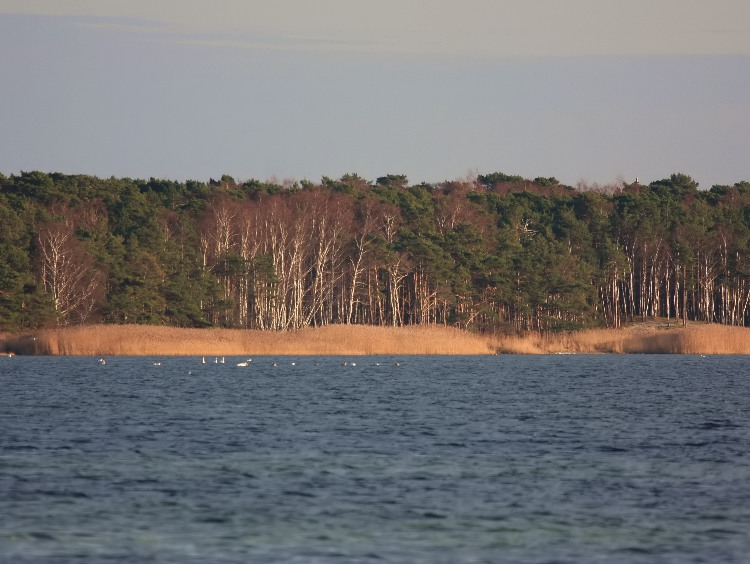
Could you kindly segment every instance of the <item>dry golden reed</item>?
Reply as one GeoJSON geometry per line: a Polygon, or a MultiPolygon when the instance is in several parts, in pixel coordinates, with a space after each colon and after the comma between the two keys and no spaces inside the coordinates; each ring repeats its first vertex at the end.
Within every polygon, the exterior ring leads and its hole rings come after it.
{"type": "Polygon", "coordinates": [[[750,354],[750,329],[743,327],[733,327],[716,325],[700,327],[688,327],[681,335],[679,341],[679,350],[686,354],[750,354]]]}
{"type": "Polygon", "coordinates": [[[632,326],[615,329],[599,329],[568,333],[540,335],[532,334],[522,337],[498,337],[496,347],[498,352],[514,354],[543,354],[566,353],[595,354],[599,353],[626,354],[750,354],[750,329],[747,328],[708,324],[692,324],[686,328],[673,326],[667,329],[664,324],[636,324],[632,326]]]}
{"type": "Polygon", "coordinates": [[[334,325],[283,332],[221,329],[189,329],[136,325],[97,325],[43,330],[32,335],[0,334],[0,352],[11,351],[20,354],[78,355],[85,356],[171,356],[310,355],[442,354],[451,355],[503,354],[607,353],[698,354],[750,354],[750,329],[707,324],[693,324],[685,328],[656,323],[643,323],[617,329],[600,329],[558,334],[494,335],[478,335],[450,327],[438,326],[383,327],[355,325],[334,325]]]}
{"type": "Polygon", "coordinates": [[[282,332],[247,330],[213,329],[189,329],[136,325],[98,325],[45,330],[33,335],[27,335],[5,343],[5,349],[24,354],[35,354],[98,356],[158,356],[311,355],[437,354],[493,354],[490,339],[453,328],[437,326],[421,327],[381,327],[354,325],[336,325],[282,332]]]}

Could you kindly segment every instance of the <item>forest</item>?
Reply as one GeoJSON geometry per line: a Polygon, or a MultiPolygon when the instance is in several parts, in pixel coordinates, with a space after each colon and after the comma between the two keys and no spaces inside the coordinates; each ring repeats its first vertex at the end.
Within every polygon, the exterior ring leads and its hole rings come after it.
{"type": "Polygon", "coordinates": [[[410,184],[406,176],[390,174],[369,182],[355,174],[313,181],[236,181],[228,175],[208,182],[107,178],[35,171],[0,177],[0,331],[22,331],[45,327],[102,323],[285,330],[339,324],[388,326],[445,325],[482,333],[552,332],[607,327],[656,317],[682,324],[695,321],[744,326],[750,324],[750,182],[701,189],[690,176],[680,173],[649,183],[565,186],[553,178],[528,179],[499,172],[456,181],[410,184]]]}

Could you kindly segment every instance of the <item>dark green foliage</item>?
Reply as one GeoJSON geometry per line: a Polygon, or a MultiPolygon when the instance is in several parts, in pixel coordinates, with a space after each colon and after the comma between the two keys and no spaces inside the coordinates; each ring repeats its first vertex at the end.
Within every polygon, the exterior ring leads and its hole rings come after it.
{"type": "Polygon", "coordinates": [[[10,183],[3,179],[0,185],[3,189],[0,193],[0,330],[12,330],[38,327],[55,318],[50,299],[34,281],[32,260],[30,251],[33,247],[31,226],[25,223],[24,218],[34,218],[29,205],[13,197],[16,193],[11,189],[6,192],[6,188],[10,183]],[[10,202],[14,203],[21,209],[14,209],[10,202]]]}
{"type": "Polygon", "coordinates": [[[558,186],[560,183],[556,178],[552,177],[544,178],[546,177],[537,177],[534,179],[534,183],[540,186],[558,186]]]}
{"type": "Polygon", "coordinates": [[[491,188],[498,184],[505,183],[515,184],[525,182],[524,178],[518,175],[508,175],[500,172],[497,172],[486,175],[478,175],[478,182],[487,188],[491,188]]]}

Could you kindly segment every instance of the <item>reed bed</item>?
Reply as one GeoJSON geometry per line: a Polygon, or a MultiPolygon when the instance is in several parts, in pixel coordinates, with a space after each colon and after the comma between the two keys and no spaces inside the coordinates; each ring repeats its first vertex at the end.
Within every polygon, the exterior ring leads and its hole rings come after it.
{"type": "Polygon", "coordinates": [[[634,324],[636,325],[615,329],[599,329],[568,333],[540,335],[532,334],[521,337],[510,336],[498,338],[496,346],[498,352],[512,354],[542,354],[569,353],[592,354],[602,353],[619,354],[750,354],[750,329],[742,327],[734,327],[710,324],[693,324],[686,328],[661,324],[634,324]]]}
{"type": "Polygon", "coordinates": [[[87,356],[227,356],[250,355],[364,355],[387,354],[490,354],[494,351],[488,338],[449,327],[386,327],[338,325],[281,332],[246,330],[214,329],[185,329],[137,325],[97,325],[44,330],[32,335],[26,335],[6,340],[3,348],[22,354],[74,355],[87,356]]]}
{"type": "Polygon", "coordinates": [[[0,353],[96,356],[178,356],[321,355],[436,354],[440,355],[600,353],[623,354],[750,354],[750,329],[708,324],[693,324],[686,328],[656,323],[645,323],[617,329],[599,329],[568,333],[483,336],[444,326],[383,327],[352,325],[336,325],[282,332],[220,329],[186,329],[137,325],[102,325],[52,329],[24,335],[0,334],[0,353]]]}
{"type": "Polygon", "coordinates": [[[718,325],[711,325],[702,327],[688,327],[680,336],[677,348],[683,353],[688,354],[750,354],[750,329],[743,327],[734,327],[718,325]]]}

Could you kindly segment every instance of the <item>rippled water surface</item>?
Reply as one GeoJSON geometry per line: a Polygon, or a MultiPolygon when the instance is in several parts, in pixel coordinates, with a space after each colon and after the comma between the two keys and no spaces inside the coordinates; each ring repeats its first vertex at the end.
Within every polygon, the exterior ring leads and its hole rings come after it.
{"type": "Polygon", "coordinates": [[[743,357],[563,355],[523,357],[264,357],[239,367],[244,359],[156,358],[75,358],[29,357],[0,358],[0,562],[446,562],[748,562],[750,555],[750,359],[743,357]]]}

